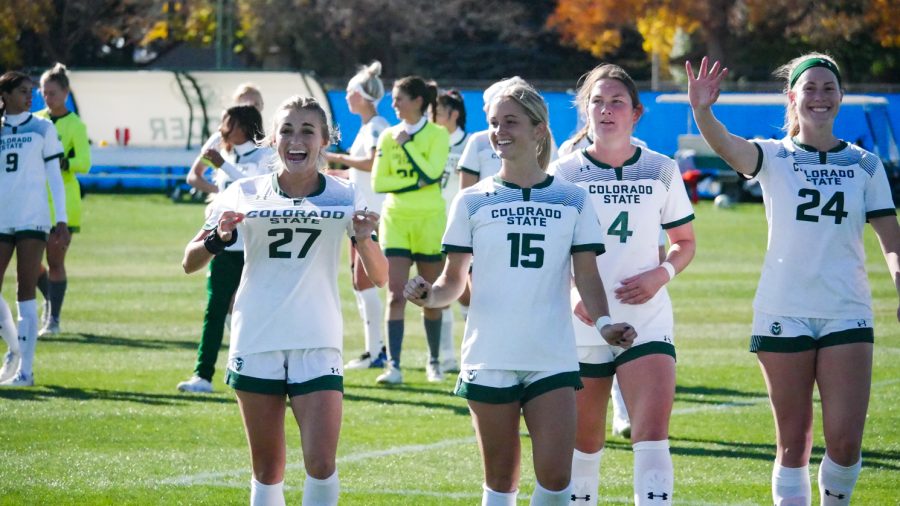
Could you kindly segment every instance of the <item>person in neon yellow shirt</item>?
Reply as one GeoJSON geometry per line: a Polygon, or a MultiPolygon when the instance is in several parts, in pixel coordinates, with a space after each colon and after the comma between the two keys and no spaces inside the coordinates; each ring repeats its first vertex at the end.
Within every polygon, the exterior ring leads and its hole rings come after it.
{"type": "MultiPolygon", "coordinates": [[[[389,265],[388,356],[390,360],[385,372],[376,379],[380,383],[401,384],[400,358],[403,336],[405,299],[403,291],[409,277],[410,268],[415,261],[419,275],[432,283],[441,272],[443,261],[441,250],[441,236],[446,223],[445,202],[441,194],[440,183],[449,153],[449,134],[444,128],[428,121],[425,114],[429,107],[436,107],[437,87],[414,75],[399,79],[394,85],[392,105],[401,123],[384,131],[379,138],[373,169],[372,182],[375,192],[387,194],[382,209],[383,213],[379,234],[389,265]]],[[[428,381],[443,381],[438,355],[439,351],[442,317],[440,309],[424,308],[423,313],[429,352],[427,368],[428,381]]]]}
{"type": "MultiPolygon", "coordinates": [[[[34,115],[53,122],[64,149],[64,157],[59,161],[65,190],[69,233],[74,234],[80,230],[82,212],[81,189],[75,174],[89,172],[91,165],[91,152],[85,124],[77,114],[67,108],[66,103],[70,90],[69,81],[64,64],[58,63],[42,74],[40,81],[40,90],[47,107],[34,115]]],[[[47,259],[47,267],[41,266],[41,273],[37,285],[45,299],[40,336],[57,335],[60,331],[60,315],[67,287],[67,277],[65,265],[65,257],[71,242],[71,234],[66,241],[48,241],[46,253],[47,259]]],[[[51,194],[50,199],[51,214],[53,210],[51,194]]]]}

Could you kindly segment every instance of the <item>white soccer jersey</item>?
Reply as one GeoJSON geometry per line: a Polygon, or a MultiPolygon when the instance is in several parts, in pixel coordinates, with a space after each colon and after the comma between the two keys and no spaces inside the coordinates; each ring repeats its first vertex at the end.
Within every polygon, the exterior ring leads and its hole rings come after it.
{"type": "Polygon", "coordinates": [[[761,184],[768,226],[768,246],[754,304],[756,310],[778,315],[813,318],[872,318],[871,296],[866,273],[862,235],[865,222],[869,218],[896,214],[885,170],[879,157],[854,145],[843,143],[827,153],[796,145],[790,138],[779,140],[753,141],[761,152],[756,177],[761,184]]]}
{"type": "MultiPolygon", "coordinates": [[[[567,139],[559,148],[558,153],[560,158],[564,157],[572,153],[589,147],[594,142],[589,135],[583,137],[576,142],[573,142],[573,138],[567,139]]],[[[630,140],[631,144],[643,148],[648,148],[647,144],[643,141],[637,138],[632,136],[630,140]]]]}
{"type": "MultiPolygon", "coordinates": [[[[378,139],[382,132],[390,127],[388,122],[383,116],[375,116],[362,126],[349,150],[348,154],[355,157],[365,157],[372,156],[377,147],[378,139]]],[[[349,172],[349,180],[355,184],[358,192],[363,195],[371,210],[380,214],[385,195],[374,192],[371,180],[371,173],[350,167],[349,172]]]]}
{"type": "Polygon", "coordinates": [[[470,135],[458,163],[458,170],[464,172],[478,176],[480,180],[492,177],[500,171],[501,165],[501,160],[499,156],[493,149],[490,143],[488,130],[483,130],[470,135]]]}
{"type": "MultiPolygon", "coordinates": [[[[660,225],[664,229],[672,228],[694,220],[693,211],[677,166],[672,159],[651,150],[637,148],[633,157],[625,162],[622,167],[612,167],[591,158],[584,149],[561,159],[552,166],[558,177],[573,182],[587,191],[605,234],[606,253],[598,258],[598,267],[605,287],[611,315],[614,321],[629,322],[638,333],[638,342],[645,340],[662,340],[672,342],[674,325],[670,298],[665,287],[661,288],[653,298],[641,305],[620,304],[615,297],[614,290],[620,286],[622,280],[659,266],[659,253],[660,225]]],[[[607,344],[594,328],[582,324],[575,327],[579,346],[607,344]]]]}
{"type": "Polygon", "coordinates": [[[203,228],[212,230],[223,212],[229,210],[243,213],[246,217],[238,226],[239,237],[243,235],[245,263],[233,310],[232,335],[229,358],[244,354],[293,349],[328,348],[342,349],[343,332],[341,308],[337,282],[342,240],[345,234],[352,235],[352,216],[355,210],[363,210],[367,205],[352,183],[329,176],[319,175],[320,188],[314,193],[304,198],[290,198],[280,191],[276,173],[240,180],[229,186],[215,202],[215,208],[203,228]]]}
{"type": "MultiPolygon", "coordinates": [[[[31,230],[48,232],[52,226],[47,192],[48,174],[47,162],[55,159],[62,158],[64,150],[52,121],[24,113],[11,119],[7,116],[3,116],[3,124],[0,130],[0,230],[31,230]]],[[[64,198],[61,204],[64,209],[64,198]]],[[[65,217],[63,212],[60,216],[65,217]]]]}
{"type": "MultiPolygon", "coordinates": [[[[274,162],[273,157],[277,155],[271,147],[258,147],[252,140],[234,147],[232,152],[220,150],[225,162],[214,174],[214,180],[220,194],[235,181],[247,177],[252,177],[270,173],[274,168],[274,162]]],[[[244,251],[243,240],[239,233],[238,240],[232,245],[226,248],[227,251],[244,251]]]]}
{"type": "Polygon", "coordinates": [[[458,127],[455,132],[450,135],[450,151],[441,182],[442,190],[442,196],[446,202],[451,202],[459,190],[459,178],[458,165],[470,135],[458,127]]]}
{"type": "Polygon", "coordinates": [[[578,361],[570,315],[569,291],[572,253],[580,251],[603,252],[602,233],[584,189],[548,175],[547,181],[529,189],[523,189],[494,176],[461,191],[453,202],[443,242],[445,252],[471,252],[477,261],[472,271],[472,296],[462,348],[462,361],[465,369],[490,369],[532,371],[578,371],[578,361]]]}

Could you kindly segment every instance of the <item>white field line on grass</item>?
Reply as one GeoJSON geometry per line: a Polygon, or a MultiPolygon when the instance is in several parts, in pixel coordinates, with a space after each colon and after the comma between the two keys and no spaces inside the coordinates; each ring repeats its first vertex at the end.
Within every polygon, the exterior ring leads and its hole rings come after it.
{"type": "MultiPolygon", "coordinates": [[[[161,480],[160,485],[190,486],[195,485],[234,488],[247,488],[248,468],[241,468],[221,472],[187,475],[161,480]]],[[[347,464],[364,461],[368,459],[415,453],[464,444],[476,444],[475,436],[468,437],[444,440],[433,443],[391,447],[386,449],[363,452],[347,455],[337,459],[338,464],[347,464]]],[[[353,487],[342,487],[342,491],[349,493],[364,492],[368,494],[433,497],[441,497],[451,499],[481,498],[481,493],[439,492],[420,490],[383,490],[360,489],[353,487]]],[[[727,402],[721,404],[674,409],[671,414],[676,415],[690,414],[707,411],[731,410],[768,404],[768,397],[759,397],[751,400],[727,402]]],[[[872,389],[900,382],[900,377],[873,383],[872,389]]],[[[629,504],[633,502],[633,498],[604,498],[605,502],[629,504]]],[[[303,469],[303,461],[286,464],[286,470],[303,469]]],[[[679,503],[694,506],[706,506],[713,503],[689,501],[679,501],[679,503]]],[[[302,487],[285,485],[285,490],[302,489],[302,487]]],[[[519,499],[528,498],[520,495],[519,499]]]]}

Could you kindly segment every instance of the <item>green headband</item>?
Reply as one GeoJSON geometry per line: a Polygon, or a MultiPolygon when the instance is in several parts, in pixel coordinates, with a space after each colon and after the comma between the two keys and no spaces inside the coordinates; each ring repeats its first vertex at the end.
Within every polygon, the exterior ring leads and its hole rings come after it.
{"type": "Polygon", "coordinates": [[[802,62],[791,72],[789,82],[789,87],[792,88],[796,82],[803,73],[811,68],[818,67],[822,67],[828,69],[835,75],[840,88],[841,86],[841,75],[836,65],[829,60],[818,57],[812,57],[802,62]]]}

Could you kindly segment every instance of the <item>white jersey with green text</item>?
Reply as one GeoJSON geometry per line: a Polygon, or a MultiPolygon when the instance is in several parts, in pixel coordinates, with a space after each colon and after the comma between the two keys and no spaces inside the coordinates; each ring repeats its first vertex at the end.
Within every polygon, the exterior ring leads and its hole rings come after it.
{"type": "Polygon", "coordinates": [[[443,242],[445,252],[471,252],[477,261],[472,269],[472,295],[462,348],[463,369],[490,369],[528,371],[578,371],[578,361],[570,314],[569,292],[572,253],[582,251],[603,252],[602,233],[585,190],[549,175],[546,181],[526,190],[495,177],[487,179],[461,191],[453,201],[443,242]]]}
{"type": "MultiPolygon", "coordinates": [[[[382,132],[391,126],[383,116],[374,116],[365,124],[361,127],[348,152],[351,157],[372,157],[377,147],[378,139],[382,132]]],[[[385,195],[374,192],[371,180],[371,171],[364,171],[350,167],[349,172],[349,180],[355,184],[358,192],[363,195],[371,210],[380,214],[385,195]]]]}
{"type": "Polygon", "coordinates": [[[341,350],[343,333],[341,308],[337,280],[343,235],[352,235],[352,216],[355,210],[365,209],[366,203],[352,183],[329,176],[319,175],[319,189],[305,198],[290,198],[281,191],[275,174],[237,180],[214,201],[215,208],[203,228],[212,229],[224,211],[242,212],[246,217],[238,226],[238,234],[243,237],[245,262],[233,310],[231,343],[229,357],[270,351],[315,348],[333,348],[341,350]]]}
{"type": "Polygon", "coordinates": [[[442,192],[442,196],[446,202],[451,202],[459,190],[459,162],[468,140],[471,136],[459,127],[450,136],[450,150],[441,182],[442,192]]]}
{"type": "Polygon", "coordinates": [[[0,130],[0,230],[29,230],[49,232],[51,225],[51,218],[47,192],[48,171],[54,170],[59,171],[58,165],[52,170],[46,163],[63,157],[63,148],[54,125],[51,121],[28,114],[18,114],[12,121],[8,116],[3,116],[3,124],[0,130]]]}
{"type": "MultiPolygon", "coordinates": [[[[243,178],[257,176],[271,173],[274,167],[273,157],[278,157],[273,148],[266,146],[257,146],[254,141],[248,141],[243,144],[235,146],[229,152],[220,146],[219,150],[224,160],[222,166],[214,172],[214,182],[218,189],[220,194],[235,181],[243,178]]],[[[243,251],[243,238],[239,236],[237,240],[233,245],[226,248],[227,251],[243,251]]]]}
{"type": "MultiPolygon", "coordinates": [[[[695,217],[677,166],[672,159],[648,149],[636,148],[634,156],[619,167],[613,167],[593,159],[583,150],[572,153],[551,165],[549,170],[560,178],[573,182],[587,191],[605,233],[604,238],[606,253],[597,259],[598,267],[606,292],[612,319],[617,322],[629,322],[638,333],[638,340],[660,340],[673,343],[673,323],[671,300],[664,286],[648,302],[638,305],[621,304],[616,300],[614,291],[625,279],[659,266],[660,227],[668,229],[690,222],[695,217]]],[[[595,329],[581,324],[576,334],[580,346],[606,344],[595,329]]]]}
{"type": "Polygon", "coordinates": [[[871,297],[866,271],[862,236],[866,219],[896,214],[886,174],[879,157],[854,145],[843,143],[828,152],[821,152],[785,139],[753,141],[760,150],[756,176],[761,185],[768,224],[768,246],[754,304],[756,310],[776,315],[812,318],[872,318],[871,297]]]}
{"type": "Polygon", "coordinates": [[[490,143],[488,129],[474,133],[469,136],[458,163],[458,171],[465,172],[476,176],[481,180],[492,177],[500,171],[501,165],[501,161],[499,156],[493,149],[490,143]]]}

